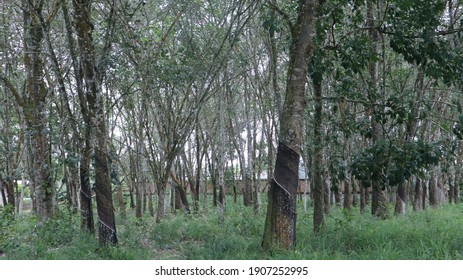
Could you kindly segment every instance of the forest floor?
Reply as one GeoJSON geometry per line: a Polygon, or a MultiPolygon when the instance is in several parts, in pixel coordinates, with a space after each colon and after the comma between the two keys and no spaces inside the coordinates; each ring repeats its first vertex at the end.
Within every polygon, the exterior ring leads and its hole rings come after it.
{"type": "Polygon", "coordinates": [[[297,245],[294,250],[284,251],[262,252],[260,245],[264,224],[265,210],[256,215],[251,207],[246,207],[228,202],[224,222],[219,222],[216,211],[212,210],[198,214],[187,215],[179,213],[171,215],[159,224],[155,223],[154,218],[146,216],[141,219],[136,219],[133,212],[128,211],[126,220],[118,216],[117,225],[119,243],[117,247],[99,247],[97,237],[79,230],[79,217],[63,210],[59,216],[44,223],[40,222],[32,215],[17,216],[14,220],[0,211],[0,259],[175,259],[246,259],[250,260],[269,259],[329,259],[333,260],[354,259],[463,259],[463,204],[447,205],[397,217],[392,216],[386,220],[379,220],[366,213],[361,215],[357,209],[346,211],[334,206],[326,219],[326,227],[319,233],[314,235],[312,225],[312,209],[298,209],[297,236],[297,245]]]}

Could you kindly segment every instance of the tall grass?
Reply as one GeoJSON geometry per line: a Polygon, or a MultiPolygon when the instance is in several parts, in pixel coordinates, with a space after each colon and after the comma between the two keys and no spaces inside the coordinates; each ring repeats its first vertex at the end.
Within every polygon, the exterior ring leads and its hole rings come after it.
{"type": "Polygon", "coordinates": [[[326,218],[325,228],[318,234],[313,233],[311,209],[306,214],[301,207],[298,213],[297,246],[291,251],[276,250],[272,252],[262,252],[260,245],[264,224],[265,213],[255,214],[252,208],[228,202],[224,222],[219,220],[215,211],[190,215],[180,214],[172,215],[157,225],[153,218],[146,216],[141,219],[136,219],[134,213],[128,213],[128,218],[123,220],[118,216],[117,227],[120,246],[99,248],[96,236],[79,230],[79,217],[63,210],[55,219],[43,222],[30,215],[13,217],[0,215],[0,245],[1,259],[463,259],[463,205],[448,205],[386,220],[378,220],[368,214],[360,215],[357,208],[349,212],[335,207],[326,218]]]}

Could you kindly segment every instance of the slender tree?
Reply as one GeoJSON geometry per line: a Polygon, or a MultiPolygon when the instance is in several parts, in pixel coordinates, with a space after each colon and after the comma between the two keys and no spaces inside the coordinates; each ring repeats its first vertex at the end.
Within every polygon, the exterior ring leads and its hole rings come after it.
{"type": "MultiPolygon", "coordinates": [[[[95,171],[95,189],[97,208],[99,223],[99,238],[100,244],[117,244],[117,239],[116,228],[112,196],[112,190],[108,157],[108,136],[104,106],[103,97],[99,83],[100,81],[95,63],[94,44],[92,39],[93,27],[91,20],[91,13],[92,1],[88,0],[73,0],[75,28],[77,32],[78,43],[81,57],[81,62],[85,84],[87,89],[86,100],[88,106],[92,131],[95,171]]],[[[112,2],[111,13],[113,8],[115,2],[112,2]]],[[[111,19],[109,21],[111,25],[111,19]]],[[[110,40],[110,38],[105,39],[110,40]]]]}
{"type": "Polygon", "coordinates": [[[324,226],[325,193],[323,179],[324,181],[323,154],[322,129],[322,111],[323,107],[322,94],[322,79],[321,75],[313,75],[312,79],[313,83],[313,89],[315,104],[313,139],[314,144],[313,159],[313,195],[314,219],[313,217],[314,231],[317,232],[324,226]]]}
{"type": "MultiPolygon", "coordinates": [[[[378,121],[378,117],[382,108],[376,105],[377,100],[379,100],[380,88],[379,90],[378,67],[378,61],[371,60],[368,65],[369,77],[369,82],[368,97],[372,106],[370,109],[370,113],[372,141],[373,145],[383,139],[383,131],[378,121]]],[[[373,215],[379,217],[386,218],[388,214],[387,211],[387,202],[386,189],[388,186],[384,185],[383,177],[379,177],[372,180],[372,205],[371,210],[373,215]]],[[[367,22],[369,38],[371,41],[371,53],[376,55],[379,41],[379,34],[375,27],[375,7],[373,1],[367,1],[367,22]]],[[[386,167],[380,167],[383,169],[386,167]]]]}
{"type": "Polygon", "coordinates": [[[301,0],[298,4],[298,16],[297,21],[291,29],[292,41],[287,77],[286,93],[280,122],[279,139],[276,162],[272,181],[268,195],[268,205],[262,245],[264,249],[271,249],[277,247],[288,249],[294,246],[296,241],[296,193],[298,185],[299,158],[301,154],[303,114],[304,110],[305,88],[308,62],[313,50],[312,40],[315,30],[314,24],[319,6],[322,2],[311,0],[301,0]]]}
{"type": "Polygon", "coordinates": [[[44,5],[44,1],[30,1],[22,0],[22,8],[24,16],[24,65],[26,73],[26,96],[21,96],[19,92],[10,87],[18,105],[23,109],[30,143],[29,149],[31,162],[32,191],[34,192],[35,204],[34,210],[43,218],[48,218],[52,216],[55,210],[54,203],[54,184],[52,179],[51,168],[50,143],[46,120],[48,116],[47,105],[48,90],[44,80],[43,43],[45,25],[50,23],[53,18],[56,11],[56,7],[52,8],[52,11],[45,22],[41,21],[44,5]]]}

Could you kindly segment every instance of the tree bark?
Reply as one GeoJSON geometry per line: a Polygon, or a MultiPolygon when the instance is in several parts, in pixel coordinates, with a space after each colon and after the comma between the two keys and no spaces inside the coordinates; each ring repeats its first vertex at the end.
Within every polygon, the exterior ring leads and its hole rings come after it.
{"type": "Polygon", "coordinates": [[[96,70],[94,58],[94,48],[92,40],[92,36],[93,26],[91,22],[91,0],[73,0],[75,15],[75,25],[81,57],[81,60],[85,83],[88,90],[86,97],[90,116],[91,127],[94,139],[93,144],[95,171],[95,190],[98,216],[99,220],[99,241],[101,245],[112,244],[117,244],[117,239],[116,228],[112,196],[109,162],[107,149],[108,145],[107,140],[107,133],[104,109],[103,97],[98,87],[98,76],[96,70]]]}
{"type": "Polygon", "coordinates": [[[352,204],[352,200],[351,185],[351,181],[349,177],[345,177],[347,178],[344,181],[344,195],[343,208],[347,210],[351,210],[352,204]]]}
{"type": "Polygon", "coordinates": [[[16,199],[20,192],[15,192],[14,184],[13,179],[17,175],[15,175],[17,168],[19,158],[19,154],[21,150],[21,144],[23,140],[23,130],[20,131],[19,139],[15,140],[9,137],[12,137],[12,133],[11,129],[12,125],[11,121],[10,108],[11,104],[7,98],[7,91],[4,92],[5,96],[2,101],[2,129],[0,133],[2,134],[3,149],[4,155],[3,162],[0,163],[0,170],[4,171],[5,179],[3,177],[0,172],[0,183],[3,182],[3,186],[6,191],[7,201],[2,205],[6,205],[8,204],[12,206],[11,209],[14,213],[14,209],[20,205],[17,203],[16,199]],[[11,144],[12,141],[17,143],[17,148],[16,157],[14,154],[13,147],[11,144]]]}
{"type": "Polygon", "coordinates": [[[387,205],[388,201],[387,196],[387,190],[382,187],[380,182],[373,182],[372,195],[372,204],[371,202],[372,215],[378,217],[382,219],[386,219],[388,216],[388,210],[387,205]]]}
{"type": "Polygon", "coordinates": [[[428,191],[429,181],[426,181],[422,182],[422,193],[423,191],[422,198],[422,202],[421,200],[422,206],[422,210],[425,210],[427,207],[427,201],[428,191]]]}
{"type": "Polygon", "coordinates": [[[324,178],[322,181],[324,194],[324,211],[325,215],[329,214],[331,206],[331,197],[332,195],[329,182],[328,183],[328,179],[324,178]]]}
{"type": "Polygon", "coordinates": [[[12,178],[7,178],[6,183],[6,188],[7,194],[8,204],[11,205],[13,210],[16,208],[15,193],[15,187],[14,189],[15,183],[12,178]]]}
{"type": "Polygon", "coordinates": [[[302,130],[306,82],[308,61],[312,52],[312,38],[315,31],[315,19],[319,1],[305,0],[300,0],[298,10],[298,20],[292,30],[292,46],[287,76],[287,84],[284,108],[281,116],[278,149],[273,178],[269,191],[267,212],[262,247],[267,250],[278,247],[285,249],[294,247],[296,240],[296,195],[298,184],[299,159],[301,154],[302,130]]]}
{"type": "MultiPolygon", "coordinates": [[[[117,200],[119,208],[119,211],[123,220],[124,219],[126,218],[126,203],[123,194],[123,187],[121,182],[119,181],[117,184],[117,200]]],[[[150,195],[151,193],[151,188],[150,190],[150,195]]],[[[151,195],[150,198],[151,200],[151,195]]]]}
{"type": "Polygon", "coordinates": [[[358,182],[352,177],[351,176],[351,180],[352,196],[352,207],[356,208],[358,205],[358,182]]]}
{"type": "Polygon", "coordinates": [[[163,218],[164,218],[165,214],[165,207],[166,189],[166,185],[158,185],[157,190],[158,197],[157,204],[156,219],[156,223],[160,223],[163,218]]]}
{"type": "MultiPolygon", "coordinates": [[[[280,89],[278,82],[278,55],[275,37],[275,28],[269,28],[269,53],[270,57],[269,62],[269,66],[271,73],[272,82],[272,86],[274,97],[274,101],[277,114],[281,115],[283,111],[283,104],[281,96],[280,89]]],[[[272,21],[276,20],[275,12],[273,9],[271,12],[271,19],[272,21]]],[[[276,5],[276,0],[271,0],[272,5],[276,5]]]]}
{"type": "Polygon", "coordinates": [[[429,204],[434,207],[439,205],[438,183],[437,169],[438,168],[435,168],[430,180],[429,185],[429,204]]]}
{"type": "Polygon", "coordinates": [[[319,232],[324,225],[325,194],[323,178],[323,155],[322,132],[322,110],[323,106],[322,101],[322,79],[318,80],[312,77],[315,102],[314,121],[314,130],[313,135],[314,141],[313,162],[313,192],[314,214],[313,220],[314,232],[319,232]]]}
{"type": "MultiPolygon", "coordinates": [[[[387,199],[386,186],[383,186],[383,182],[378,178],[372,182],[372,198],[371,211],[372,215],[382,218],[386,218],[388,216],[387,209],[387,199]]],[[[369,37],[372,43],[372,52],[377,53],[378,32],[375,26],[375,21],[373,13],[373,2],[367,1],[367,25],[369,28],[369,37]]],[[[369,97],[371,103],[374,105],[378,97],[378,87],[377,66],[377,62],[373,61],[369,61],[369,76],[370,80],[369,97]]],[[[372,104],[370,119],[371,117],[372,140],[374,144],[383,138],[380,126],[376,121],[377,111],[381,109],[372,104]]]]}
{"type": "Polygon", "coordinates": [[[404,181],[400,182],[397,188],[396,197],[395,210],[394,214],[397,215],[402,215],[406,214],[407,198],[407,188],[406,184],[404,181]]]}
{"type": "MultiPolygon", "coordinates": [[[[334,191],[335,205],[338,207],[342,206],[341,205],[341,191],[339,190],[339,186],[336,186],[336,189],[334,191]]],[[[337,183],[340,184],[340,182],[337,183]]]]}
{"type": "MultiPolygon", "coordinates": [[[[81,144],[80,151],[81,159],[79,168],[80,186],[80,199],[81,221],[81,228],[87,230],[92,233],[94,232],[93,207],[92,204],[92,193],[90,183],[91,146],[90,141],[91,135],[89,114],[84,91],[83,79],[76,49],[76,45],[68,9],[65,0],[61,0],[61,5],[66,31],[67,41],[75,77],[77,93],[78,95],[80,108],[85,125],[83,129],[84,135],[75,139],[81,144]]],[[[70,113],[70,109],[69,104],[67,106],[69,115],[70,113]]],[[[77,131],[75,131],[77,137],[77,131]]]]}
{"type": "MultiPolygon", "coordinates": [[[[196,163],[197,165],[195,177],[195,183],[194,190],[195,188],[194,197],[194,209],[195,213],[199,213],[199,198],[200,194],[201,176],[202,165],[205,153],[206,153],[206,149],[201,149],[201,140],[200,142],[201,136],[200,138],[201,128],[200,123],[198,119],[196,119],[195,143],[196,143],[196,163]]],[[[206,145],[205,143],[202,145],[206,145]]]]}
{"type": "Polygon", "coordinates": [[[2,205],[7,205],[8,201],[7,202],[7,197],[5,191],[4,185],[5,185],[3,180],[1,178],[0,181],[0,191],[2,199],[2,205]]]}
{"type": "Polygon", "coordinates": [[[171,171],[170,174],[172,179],[174,183],[174,186],[176,193],[178,196],[183,207],[182,207],[185,213],[190,214],[191,212],[190,208],[190,204],[189,204],[185,187],[184,188],[183,184],[178,178],[174,172],[175,171],[171,171]]]}
{"type": "Polygon", "coordinates": [[[222,100],[219,100],[220,104],[219,105],[219,127],[218,131],[219,135],[218,166],[219,182],[218,181],[219,192],[219,196],[218,203],[219,201],[218,214],[218,218],[221,223],[224,219],[225,205],[225,163],[226,159],[225,140],[225,100],[224,102],[225,96],[222,96],[222,100]]]}
{"type": "MultiPolygon", "coordinates": [[[[82,152],[82,157],[79,169],[80,177],[80,188],[81,210],[81,228],[85,229],[92,233],[94,232],[93,204],[92,203],[92,193],[90,183],[90,164],[91,160],[90,156],[91,150],[90,143],[90,139],[86,138],[84,142],[85,143],[82,152]]],[[[90,137],[90,134],[87,135],[90,137]]]]}
{"type": "Polygon", "coordinates": [[[150,183],[149,187],[148,196],[148,209],[151,217],[154,217],[155,215],[153,201],[153,187],[150,183]]]}
{"type": "Polygon", "coordinates": [[[416,177],[414,192],[413,211],[417,212],[417,211],[421,210],[422,206],[421,203],[423,194],[422,189],[422,183],[420,178],[416,177]]]}
{"type": "Polygon", "coordinates": [[[32,170],[31,176],[36,199],[35,210],[41,217],[45,219],[51,217],[54,213],[54,206],[53,202],[54,190],[54,186],[50,172],[51,168],[50,144],[46,120],[47,118],[47,108],[46,104],[48,91],[45,86],[44,79],[43,62],[41,57],[42,53],[43,35],[44,28],[39,16],[42,12],[43,5],[42,1],[23,1],[24,21],[25,25],[24,36],[24,64],[27,75],[26,83],[27,99],[16,98],[19,105],[23,108],[30,140],[30,146],[32,170]]]}
{"type": "Polygon", "coordinates": [[[67,192],[69,193],[68,202],[71,209],[72,213],[77,214],[79,208],[78,197],[78,193],[77,193],[79,181],[78,175],[79,175],[78,167],[74,164],[72,163],[68,165],[70,166],[65,166],[65,167],[66,185],[67,192]]]}
{"type": "Polygon", "coordinates": [[[143,182],[141,181],[141,177],[139,173],[139,162],[138,164],[139,157],[132,152],[129,152],[130,161],[130,165],[131,183],[135,188],[135,196],[136,200],[135,207],[135,214],[137,218],[141,218],[143,213],[142,208],[142,202],[143,188],[142,186],[143,182]]]}
{"type": "Polygon", "coordinates": [[[196,183],[193,174],[194,171],[192,166],[193,166],[191,159],[191,153],[189,157],[187,159],[186,152],[185,152],[181,154],[181,156],[184,166],[189,188],[191,192],[191,196],[193,199],[193,210],[196,211],[198,210],[194,207],[196,207],[195,205],[197,196],[195,187],[194,187],[196,183]]]}
{"type": "Polygon", "coordinates": [[[360,213],[364,215],[367,202],[366,204],[366,198],[368,194],[367,189],[363,184],[360,184],[359,189],[360,187],[360,213]]]}

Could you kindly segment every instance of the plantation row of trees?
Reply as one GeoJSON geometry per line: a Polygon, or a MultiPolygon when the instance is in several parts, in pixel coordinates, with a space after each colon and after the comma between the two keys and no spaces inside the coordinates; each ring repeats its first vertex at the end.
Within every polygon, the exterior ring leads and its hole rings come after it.
{"type": "Polygon", "coordinates": [[[213,206],[222,220],[226,217],[225,195],[232,195],[259,213],[267,212],[262,246],[266,249],[295,246],[297,195],[303,192],[304,203],[313,205],[314,230],[320,232],[332,201],[346,208],[358,207],[362,213],[370,203],[372,215],[387,219],[389,205],[393,202],[395,214],[405,214],[410,203],[417,210],[444,202],[457,203],[463,182],[462,163],[463,114],[461,100],[463,85],[463,0],[393,0],[389,1],[327,0],[281,1],[277,0],[151,1],[107,0],[16,0],[1,4],[0,59],[0,130],[0,185],[2,204],[20,214],[29,196],[31,211],[45,219],[53,218],[62,203],[81,215],[82,229],[92,232],[97,223],[100,244],[117,244],[115,210],[124,217],[127,207],[133,208],[138,218],[147,212],[161,222],[170,208],[195,213],[213,206]],[[298,189],[301,165],[308,175],[308,188],[298,189]],[[268,205],[262,206],[261,194],[268,191],[268,205]],[[266,185],[260,184],[262,173],[270,174],[266,185]],[[213,205],[208,205],[207,197],[211,193],[213,205]]]}

